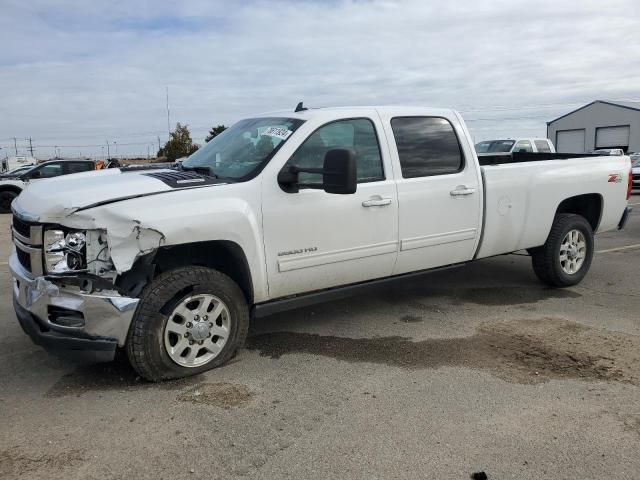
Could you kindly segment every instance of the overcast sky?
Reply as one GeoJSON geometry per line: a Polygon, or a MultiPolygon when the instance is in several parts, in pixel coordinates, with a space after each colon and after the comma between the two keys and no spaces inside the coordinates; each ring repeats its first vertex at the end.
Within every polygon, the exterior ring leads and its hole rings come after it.
{"type": "Polygon", "coordinates": [[[118,144],[118,154],[144,154],[157,148],[157,136],[166,141],[165,87],[169,86],[171,121],[190,124],[195,142],[202,142],[208,128],[219,123],[229,124],[251,113],[294,107],[301,99],[309,106],[405,104],[456,108],[462,112],[476,141],[493,137],[546,135],[545,122],[595,99],[640,100],[640,0],[469,1],[377,0],[272,1],[220,2],[204,0],[162,2],[149,0],[103,2],[80,0],[0,0],[0,155],[12,154],[15,136],[21,153],[26,153],[26,137],[33,137],[37,157],[45,158],[53,154],[53,145],[59,145],[63,156],[100,155],[107,140],[118,144]]]}

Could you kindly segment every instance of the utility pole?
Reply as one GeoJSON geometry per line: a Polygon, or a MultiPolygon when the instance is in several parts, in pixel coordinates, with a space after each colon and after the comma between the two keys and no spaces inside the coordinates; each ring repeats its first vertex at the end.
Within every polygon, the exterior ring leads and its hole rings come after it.
{"type": "Polygon", "coordinates": [[[170,135],[171,130],[170,127],[170,119],[169,100],[169,93],[168,86],[166,86],[166,100],[167,118],[167,122],[168,134],[170,135]]]}
{"type": "Polygon", "coordinates": [[[33,157],[33,151],[34,151],[32,143],[32,138],[30,137],[28,138],[26,138],[24,139],[29,141],[29,146],[30,156],[33,157]]]}
{"type": "Polygon", "coordinates": [[[110,157],[110,153],[109,142],[108,140],[106,141],[107,147],[107,159],[111,158],[110,157]]]}
{"type": "Polygon", "coordinates": [[[14,143],[15,155],[18,156],[17,142],[17,138],[16,137],[12,137],[14,141],[14,143]]]}
{"type": "Polygon", "coordinates": [[[161,141],[159,136],[157,137],[158,143],[158,153],[161,149],[161,141]]]}

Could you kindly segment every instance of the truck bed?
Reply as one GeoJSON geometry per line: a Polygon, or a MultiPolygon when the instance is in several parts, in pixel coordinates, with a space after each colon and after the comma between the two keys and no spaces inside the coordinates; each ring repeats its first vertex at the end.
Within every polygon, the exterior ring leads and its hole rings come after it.
{"type": "Polygon", "coordinates": [[[485,197],[483,220],[483,236],[475,258],[482,258],[539,246],[545,242],[556,212],[563,199],[580,195],[590,195],[601,199],[602,211],[594,214],[594,231],[599,232],[615,229],[626,206],[627,177],[630,167],[630,159],[625,156],[566,156],[569,154],[525,154],[530,157],[535,156],[535,160],[524,161],[521,153],[516,155],[512,162],[480,166],[485,197]],[[552,159],[543,159],[542,155],[554,157],[552,159]]]}

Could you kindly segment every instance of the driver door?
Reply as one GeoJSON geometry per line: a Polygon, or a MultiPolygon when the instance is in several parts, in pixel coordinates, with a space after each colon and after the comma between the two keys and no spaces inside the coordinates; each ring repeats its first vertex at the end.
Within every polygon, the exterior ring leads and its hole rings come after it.
{"type": "MultiPolygon", "coordinates": [[[[286,193],[273,176],[265,176],[263,182],[263,217],[265,250],[270,299],[359,282],[390,275],[397,256],[398,234],[398,203],[388,152],[378,141],[384,134],[378,117],[373,111],[370,116],[329,122],[314,130],[288,160],[286,164],[322,169],[325,152],[337,148],[351,149],[357,162],[358,186],[355,194],[330,194],[318,189],[301,188],[298,193],[286,193]]],[[[321,174],[300,173],[300,183],[308,184],[321,183],[321,174]]]]}

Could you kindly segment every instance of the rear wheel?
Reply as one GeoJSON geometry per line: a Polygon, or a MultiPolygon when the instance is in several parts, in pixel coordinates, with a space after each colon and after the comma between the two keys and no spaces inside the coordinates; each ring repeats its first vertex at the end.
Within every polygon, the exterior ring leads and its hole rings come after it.
{"type": "Polygon", "coordinates": [[[5,190],[0,192],[0,213],[11,213],[11,204],[14,199],[18,196],[17,192],[9,190],[5,190]]]}
{"type": "Polygon", "coordinates": [[[162,274],[151,283],[142,294],[128,337],[126,347],[129,360],[137,372],[147,380],[156,381],[193,375],[221,365],[228,361],[242,345],[247,334],[249,320],[248,307],[242,291],[229,277],[215,270],[203,267],[184,267],[162,274]]]}
{"type": "Polygon", "coordinates": [[[592,228],[586,219],[580,215],[570,214],[560,214],[556,216],[547,240],[543,246],[529,250],[532,257],[532,263],[534,271],[540,280],[547,284],[558,287],[572,286],[579,283],[586,275],[592,262],[594,243],[592,228]]]}

